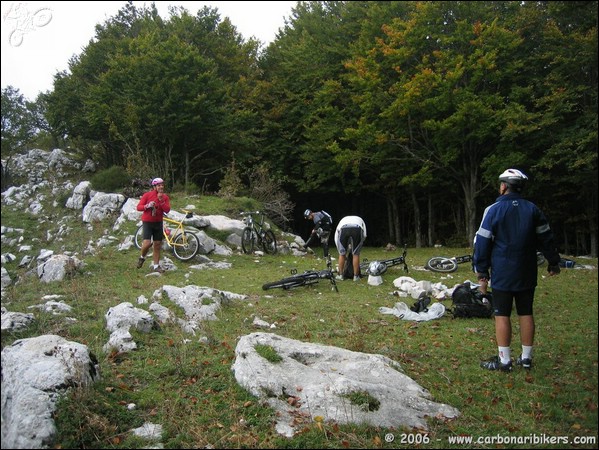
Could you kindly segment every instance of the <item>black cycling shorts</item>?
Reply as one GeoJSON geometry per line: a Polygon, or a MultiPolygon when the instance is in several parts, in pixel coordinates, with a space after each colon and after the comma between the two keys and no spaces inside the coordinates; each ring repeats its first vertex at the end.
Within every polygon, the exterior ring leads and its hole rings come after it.
{"type": "Polygon", "coordinates": [[[152,239],[155,241],[163,241],[163,222],[143,222],[143,239],[146,240],[152,239]]]}
{"type": "Polygon", "coordinates": [[[339,246],[338,250],[341,255],[345,255],[349,245],[352,241],[352,251],[354,255],[359,255],[362,247],[363,242],[362,237],[362,230],[360,226],[345,226],[341,228],[339,236],[339,246]]]}
{"type": "Polygon", "coordinates": [[[533,315],[533,302],[535,289],[533,288],[528,290],[516,292],[506,291],[502,291],[495,289],[492,290],[493,298],[493,305],[495,316],[510,316],[514,300],[515,300],[517,315],[522,316],[533,315]]]}

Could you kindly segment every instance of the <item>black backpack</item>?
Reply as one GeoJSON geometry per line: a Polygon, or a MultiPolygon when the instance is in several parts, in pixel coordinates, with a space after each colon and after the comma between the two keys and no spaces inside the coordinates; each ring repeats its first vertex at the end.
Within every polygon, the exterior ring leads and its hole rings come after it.
{"type": "Polygon", "coordinates": [[[320,212],[324,215],[317,225],[318,226],[324,231],[331,231],[333,221],[332,216],[322,209],[320,212]]]}
{"type": "Polygon", "coordinates": [[[469,283],[465,283],[457,286],[452,294],[453,306],[451,311],[454,317],[469,318],[489,318],[493,316],[492,299],[492,294],[488,293],[484,295],[478,290],[477,286],[474,286],[469,283]]]}
{"type": "Polygon", "coordinates": [[[428,307],[431,302],[431,298],[429,296],[425,295],[421,295],[419,298],[410,309],[412,311],[418,313],[424,312],[428,312],[428,307]]]}

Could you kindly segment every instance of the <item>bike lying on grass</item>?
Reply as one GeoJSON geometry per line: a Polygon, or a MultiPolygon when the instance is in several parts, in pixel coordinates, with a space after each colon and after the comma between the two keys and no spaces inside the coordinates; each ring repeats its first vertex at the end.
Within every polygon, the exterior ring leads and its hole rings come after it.
{"type": "MultiPolygon", "coordinates": [[[[200,248],[200,242],[198,236],[190,229],[185,228],[184,223],[169,217],[165,214],[164,219],[163,230],[164,240],[173,251],[174,255],[180,260],[187,261],[196,256],[200,248]],[[175,225],[175,228],[169,227],[169,223],[175,225]]],[[[136,248],[141,249],[143,241],[143,225],[140,225],[135,234],[134,240],[136,248]]],[[[186,214],[185,219],[193,218],[193,213],[189,211],[183,210],[186,214]]],[[[153,246],[150,246],[146,257],[152,256],[153,252],[153,246]]]]}
{"type": "Polygon", "coordinates": [[[300,274],[296,269],[291,269],[291,276],[274,282],[266,283],[262,286],[263,290],[267,290],[276,288],[280,288],[287,290],[303,286],[309,286],[317,283],[321,280],[327,279],[330,281],[332,290],[338,291],[337,285],[335,279],[335,274],[333,270],[330,255],[327,258],[327,269],[323,270],[310,270],[300,274]]]}
{"type": "MultiPolygon", "coordinates": [[[[372,275],[377,276],[384,274],[388,268],[396,265],[403,264],[405,272],[408,272],[408,267],[405,260],[407,252],[407,248],[405,245],[402,255],[397,257],[391,258],[384,260],[376,260],[371,262],[366,259],[360,263],[360,276],[372,275]]],[[[353,242],[350,238],[346,255],[346,259],[342,273],[343,279],[351,279],[354,277],[353,262],[353,242]]]]}
{"type": "Polygon", "coordinates": [[[247,212],[241,212],[240,215],[244,216],[243,220],[246,225],[242,232],[242,241],[241,241],[243,252],[249,254],[253,252],[255,247],[262,247],[267,254],[275,254],[277,250],[276,238],[273,231],[270,228],[270,224],[265,221],[265,214],[260,211],[249,211],[247,212]],[[261,217],[259,222],[254,221],[253,215],[260,215],[261,217]]]}
{"type": "Polygon", "coordinates": [[[366,258],[360,265],[360,271],[362,275],[381,275],[385,273],[389,267],[397,265],[403,264],[403,268],[406,273],[409,271],[406,261],[405,261],[407,253],[407,247],[404,246],[404,249],[402,255],[397,257],[381,260],[377,260],[370,262],[366,258]],[[372,270],[378,273],[371,273],[372,270]]]}
{"type": "MultiPolygon", "coordinates": [[[[459,263],[460,264],[468,262],[472,262],[472,255],[469,254],[450,258],[438,256],[431,257],[425,264],[425,269],[435,272],[442,273],[452,273],[457,271],[459,263]]],[[[541,265],[546,261],[542,252],[537,252],[537,265],[541,265]]]]}

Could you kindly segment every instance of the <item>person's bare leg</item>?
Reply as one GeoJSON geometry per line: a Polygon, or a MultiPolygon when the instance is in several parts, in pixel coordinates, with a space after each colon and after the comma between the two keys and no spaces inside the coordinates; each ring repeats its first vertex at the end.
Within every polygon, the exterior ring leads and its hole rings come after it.
{"type": "Polygon", "coordinates": [[[525,346],[533,346],[534,340],[535,330],[535,326],[534,317],[531,315],[524,316],[519,316],[520,331],[521,339],[521,344],[525,346]]]}
{"type": "Polygon", "coordinates": [[[160,252],[162,244],[162,241],[154,241],[153,244],[153,261],[154,267],[158,267],[160,260],[160,252]]]}
{"type": "Polygon", "coordinates": [[[353,263],[354,275],[356,276],[360,274],[360,259],[359,255],[355,255],[354,253],[353,258],[353,263]]]}
{"type": "Polygon", "coordinates": [[[343,275],[343,269],[345,264],[346,258],[346,256],[344,255],[339,255],[338,262],[338,274],[343,275]]]}
{"type": "Polygon", "coordinates": [[[138,259],[137,266],[138,269],[142,267],[144,263],[147,253],[151,245],[151,240],[144,240],[142,241],[140,258],[138,259]]]}
{"type": "Polygon", "coordinates": [[[511,341],[511,336],[512,330],[511,325],[511,321],[509,316],[495,316],[495,323],[496,339],[498,347],[510,347],[511,341]]]}
{"type": "Polygon", "coordinates": [[[146,256],[149,249],[152,245],[152,241],[148,239],[144,239],[146,240],[143,240],[141,250],[141,257],[145,259],[146,256]]]}

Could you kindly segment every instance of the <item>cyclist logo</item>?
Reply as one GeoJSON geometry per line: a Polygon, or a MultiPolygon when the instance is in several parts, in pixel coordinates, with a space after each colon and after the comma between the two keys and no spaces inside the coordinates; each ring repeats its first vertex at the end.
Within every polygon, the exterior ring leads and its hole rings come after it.
{"type": "Polygon", "coordinates": [[[49,24],[52,19],[52,13],[50,9],[45,7],[29,10],[26,3],[13,3],[3,16],[4,22],[10,22],[12,25],[8,39],[11,46],[18,47],[22,44],[25,34],[29,33],[49,24]]]}

